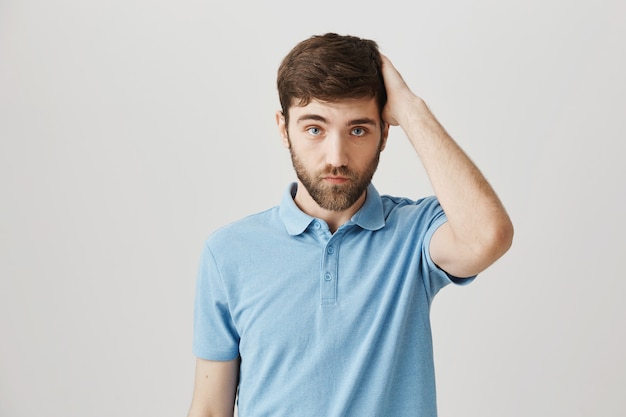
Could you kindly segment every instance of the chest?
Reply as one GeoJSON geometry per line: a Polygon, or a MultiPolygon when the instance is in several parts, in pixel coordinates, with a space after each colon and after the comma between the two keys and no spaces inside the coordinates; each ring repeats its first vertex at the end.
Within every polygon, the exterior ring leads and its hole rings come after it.
{"type": "Polygon", "coordinates": [[[402,327],[420,316],[427,322],[428,305],[420,272],[421,258],[419,250],[407,241],[400,244],[382,236],[371,237],[367,235],[356,237],[348,235],[335,235],[327,240],[302,237],[285,241],[265,242],[254,250],[246,248],[245,252],[252,255],[235,263],[225,270],[224,281],[229,294],[231,313],[241,339],[240,346],[242,358],[248,349],[256,351],[260,342],[269,351],[281,356],[289,352],[326,351],[330,355],[334,349],[343,348],[350,342],[367,338],[372,331],[401,334],[410,331],[402,327]],[[384,239],[383,249],[378,239],[384,239]]]}

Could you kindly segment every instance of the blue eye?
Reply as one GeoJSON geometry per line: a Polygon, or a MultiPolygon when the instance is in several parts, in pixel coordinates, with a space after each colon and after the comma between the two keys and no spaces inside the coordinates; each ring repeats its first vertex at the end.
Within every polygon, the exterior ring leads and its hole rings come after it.
{"type": "Polygon", "coordinates": [[[366,134],[366,130],[363,128],[355,128],[352,130],[352,134],[356,136],[362,136],[366,134]]]}
{"type": "Polygon", "coordinates": [[[314,136],[321,134],[321,129],[320,129],[317,127],[311,127],[306,130],[309,134],[310,134],[314,136]]]}

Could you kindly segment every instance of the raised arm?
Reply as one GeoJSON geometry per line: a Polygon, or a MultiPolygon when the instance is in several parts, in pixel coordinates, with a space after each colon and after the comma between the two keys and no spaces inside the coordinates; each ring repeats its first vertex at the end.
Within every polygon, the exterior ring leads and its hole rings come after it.
{"type": "Polygon", "coordinates": [[[513,227],[510,219],[496,194],[480,171],[435,118],[423,100],[412,92],[387,57],[383,57],[383,74],[388,97],[388,101],[383,113],[383,119],[391,125],[399,125],[407,135],[424,166],[435,193],[448,219],[434,234],[429,248],[432,260],[450,275],[458,277],[468,277],[479,273],[493,263],[507,251],[512,243],[513,227]]]}
{"type": "Polygon", "coordinates": [[[239,373],[239,359],[224,362],[220,361],[211,361],[198,358],[196,362],[195,382],[192,401],[188,417],[233,417],[234,411],[235,399],[237,390],[239,373]]]}

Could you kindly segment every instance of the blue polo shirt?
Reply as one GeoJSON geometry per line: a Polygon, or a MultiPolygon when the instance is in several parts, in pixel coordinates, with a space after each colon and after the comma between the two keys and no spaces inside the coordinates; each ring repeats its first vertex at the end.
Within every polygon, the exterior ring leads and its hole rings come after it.
{"type": "Polygon", "coordinates": [[[295,183],[288,187],[279,206],[248,217],[217,230],[207,239],[201,258],[196,290],[193,352],[199,358],[222,361],[241,357],[238,408],[239,417],[291,417],[436,416],[436,399],[432,341],[429,315],[431,302],[440,289],[454,280],[434,264],[429,255],[429,242],[435,230],[447,220],[435,197],[413,200],[380,195],[370,183],[365,202],[359,211],[332,235],[325,222],[303,213],[293,201],[297,187],[295,183]]]}

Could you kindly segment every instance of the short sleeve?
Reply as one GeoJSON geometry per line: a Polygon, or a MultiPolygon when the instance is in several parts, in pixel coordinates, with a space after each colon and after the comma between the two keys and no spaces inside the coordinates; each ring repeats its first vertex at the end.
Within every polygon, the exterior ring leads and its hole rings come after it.
{"type": "Polygon", "coordinates": [[[471,283],[476,277],[462,278],[454,277],[448,274],[442,269],[435,264],[430,255],[430,245],[432,237],[438,228],[447,222],[447,218],[436,198],[432,198],[425,202],[426,206],[425,208],[428,213],[426,217],[428,220],[422,246],[423,272],[429,298],[432,299],[440,289],[451,283],[459,285],[465,285],[471,283]]]}
{"type": "Polygon", "coordinates": [[[216,261],[207,244],[206,243],[203,249],[197,276],[194,309],[194,326],[193,349],[194,355],[202,359],[224,361],[235,359],[238,355],[239,336],[233,322],[229,307],[228,299],[216,261]]]}

